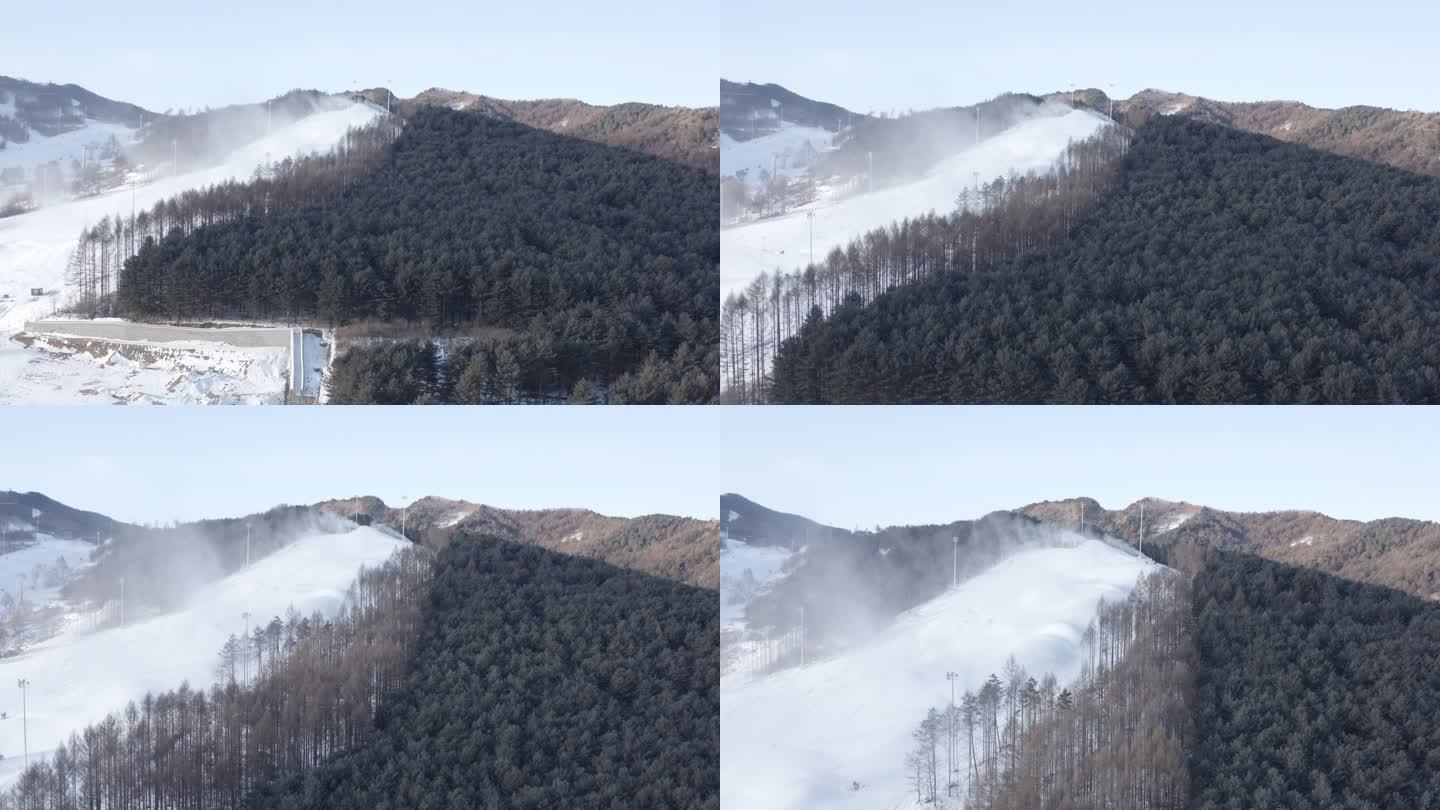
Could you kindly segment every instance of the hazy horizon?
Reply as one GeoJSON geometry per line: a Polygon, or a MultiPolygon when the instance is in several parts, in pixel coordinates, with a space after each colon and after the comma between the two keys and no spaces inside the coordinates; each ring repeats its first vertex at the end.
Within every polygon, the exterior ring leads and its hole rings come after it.
{"type": "Polygon", "coordinates": [[[575,408],[515,407],[435,408],[373,406],[356,408],[215,407],[163,408],[15,408],[12,418],[24,421],[25,429],[7,441],[0,490],[35,491],[73,507],[130,522],[164,522],[247,515],[282,504],[303,505],[336,498],[373,494],[396,506],[430,495],[512,509],[586,508],[618,518],[658,513],[714,520],[716,483],[713,461],[718,416],[713,408],[575,408]]]}
{"type": "Polygon", "coordinates": [[[901,408],[817,406],[740,408],[725,419],[721,491],[740,494],[768,507],[842,528],[949,523],[1039,502],[1089,496],[1111,510],[1151,497],[1240,512],[1303,510],[1362,521],[1393,517],[1440,521],[1440,505],[1433,497],[1431,485],[1440,475],[1440,421],[1427,407],[1349,407],[905,406],[901,408]]]}
{"type": "Polygon", "coordinates": [[[1048,93],[1075,87],[1095,87],[1122,98],[1149,87],[1231,102],[1289,100],[1326,108],[1369,105],[1405,110],[1440,111],[1440,88],[1420,66],[1434,63],[1435,31],[1440,29],[1440,7],[1370,3],[1362,14],[1342,4],[1313,4],[1300,13],[1289,7],[1221,0],[1198,13],[1181,13],[1132,0],[1122,0],[1099,13],[1085,7],[1042,0],[1022,7],[961,5],[925,0],[898,8],[841,7],[819,15],[802,6],[774,7],[749,0],[728,4],[720,37],[730,43],[720,75],[729,80],[779,84],[804,96],[862,112],[961,106],[1008,92],[1048,93]],[[780,48],[772,36],[752,35],[758,18],[767,32],[792,33],[780,48]]]}
{"type": "Polygon", "coordinates": [[[400,8],[368,0],[357,0],[340,13],[328,7],[263,0],[225,9],[166,0],[150,3],[142,10],[116,15],[110,6],[84,0],[64,7],[22,3],[9,10],[0,39],[0,74],[41,82],[76,84],[107,98],[133,103],[152,111],[259,102],[298,87],[341,93],[356,87],[390,86],[398,96],[409,97],[432,86],[508,99],[571,98],[602,105],[630,102],[691,106],[715,106],[718,42],[708,35],[713,26],[690,10],[644,0],[630,14],[616,14],[612,8],[575,3],[545,6],[520,5],[472,7],[420,0],[400,8]],[[105,25],[73,24],[89,18],[105,20],[105,25]],[[51,36],[64,33],[64,47],[57,47],[51,36]]]}

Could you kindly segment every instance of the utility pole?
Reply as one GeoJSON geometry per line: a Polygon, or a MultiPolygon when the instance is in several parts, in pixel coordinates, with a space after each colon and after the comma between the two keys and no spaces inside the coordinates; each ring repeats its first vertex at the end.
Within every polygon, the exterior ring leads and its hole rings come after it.
{"type": "Polygon", "coordinates": [[[30,680],[21,678],[17,682],[17,686],[22,692],[22,741],[24,753],[24,759],[25,767],[28,767],[28,706],[27,693],[30,686],[30,680]]]}

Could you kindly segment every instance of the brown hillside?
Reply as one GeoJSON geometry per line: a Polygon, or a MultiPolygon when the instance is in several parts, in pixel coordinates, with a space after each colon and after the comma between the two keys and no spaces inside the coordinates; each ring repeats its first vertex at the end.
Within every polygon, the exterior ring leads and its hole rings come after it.
{"type": "Polygon", "coordinates": [[[712,589],[719,589],[719,523],[666,515],[647,515],[631,519],[611,517],[580,509],[508,510],[475,503],[434,497],[420,498],[406,510],[390,507],[378,498],[366,497],[321,502],[316,507],[348,517],[359,514],[399,530],[403,518],[407,535],[433,548],[441,548],[457,535],[491,535],[512,541],[537,544],[551,550],[599,559],[611,564],[712,589]],[[685,565],[685,577],[680,576],[680,563],[685,565]]]}
{"type": "Polygon", "coordinates": [[[1117,511],[1103,510],[1092,498],[1035,503],[1016,511],[1041,520],[1075,526],[1080,501],[1086,502],[1086,522],[1133,544],[1139,539],[1141,502],[1145,505],[1146,542],[1199,541],[1218,548],[1248,552],[1280,562],[1308,567],[1364,583],[1390,586],[1427,599],[1440,599],[1440,523],[1394,518],[1365,522],[1336,519],[1314,511],[1228,512],[1190,504],[1148,498],[1117,511]]]}
{"type": "MultiPolygon", "coordinates": [[[[457,110],[476,111],[536,128],[637,151],[682,163],[718,174],[718,148],[719,120],[718,107],[692,108],[630,103],[608,106],[592,105],[573,99],[507,100],[432,87],[410,99],[395,99],[393,108],[403,115],[420,106],[442,106],[457,110]]],[[[364,91],[369,100],[382,105],[386,103],[387,90],[378,88],[364,91]]]]}
{"type": "MultiPolygon", "coordinates": [[[[1318,108],[1294,101],[1224,102],[1186,94],[1150,89],[1136,93],[1127,99],[1114,99],[1115,117],[1135,127],[1154,115],[1175,114],[1215,123],[1338,154],[1381,163],[1405,170],[1440,177],[1440,113],[1413,112],[1366,106],[1355,106],[1336,109],[1318,108]]],[[[1077,103],[1108,113],[1110,100],[1102,90],[1088,89],[1075,92],[1077,103]]],[[[1068,103],[1071,93],[1047,94],[1047,99],[1068,103]]]]}

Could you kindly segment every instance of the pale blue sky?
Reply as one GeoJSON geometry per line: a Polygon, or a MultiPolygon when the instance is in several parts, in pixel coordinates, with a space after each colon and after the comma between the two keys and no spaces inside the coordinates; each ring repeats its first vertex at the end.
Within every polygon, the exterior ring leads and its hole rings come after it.
{"type": "Polygon", "coordinates": [[[127,521],[161,521],[244,515],[282,503],[301,504],[361,494],[377,495],[392,504],[429,494],[509,508],[586,507],[615,517],[664,512],[714,520],[718,487],[716,467],[719,409],[710,407],[606,408],[526,407],[396,407],[330,408],[241,407],[113,408],[83,407],[7,408],[5,437],[0,455],[0,490],[39,491],[75,507],[97,511],[127,521]]]}
{"type": "Polygon", "coordinates": [[[438,0],[315,2],[264,0],[224,3],[158,0],[135,4],[78,0],[74,2],[7,2],[0,28],[0,75],[81,85],[104,96],[136,103],[153,110],[258,101],[297,87],[341,91],[358,81],[362,87],[387,84],[404,97],[436,85],[504,98],[575,97],[601,105],[627,101],[704,106],[718,103],[718,66],[714,19],[719,5],[645,0],[616,3],[560,2],[461,3],[438,0]]]}
{"type": "Polygon", "coordinates": [[[1241,511],[1313,509],[1336,517],[1367,520],[1391,515],[1440,521],[1440,408],[1078,407],[829,407],[809,408],[731,408],[725,412],[720,480],[723,490],[741,493],[767,506],[844,527],[948,522],[1041,501],[1088,495],[1112,510],[1149,496],[1241,511]]]}
{"type": "Polygon", "coordinates": [[[1071,83],[1105,89],[1113,82],[1120,97],[1150,87],[1236,101],[1292,99],[1327,107],[1361,104],[1440,111],[1440,4],[1383,0],[1361,3],[1326,0],[1302,4],[1228,0],[1200,3],[1158,3],[1151,0],[1113,0],[1097,3],[1046,0],[977,3],[946,0],[873,4],[732,0],[725,4],[723,77],[736,81],[777,82],[796,92],[862,112],[964,104],[1008,91],[1041,92],[1064,89],[1071,83]]]}

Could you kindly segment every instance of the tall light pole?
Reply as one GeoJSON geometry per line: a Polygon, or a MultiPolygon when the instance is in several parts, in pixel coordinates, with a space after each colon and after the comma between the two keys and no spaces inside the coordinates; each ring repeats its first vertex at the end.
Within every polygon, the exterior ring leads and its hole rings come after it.
{"type": "Polygon", "coordinates": [[[814,211],[812,210],[806,212],[807,219],[809,224],[809,264],[813,266],[814,264],[813,245],[813,227],[814,211]]]}
{"type": "Polygon", "coordinates": [[[21,678],[17,681],[17,685],[22,693],[22,741],[25,766],[28,767],[28,708],[27,693],[30,686],[30,680],[21,678]]]}
{"type": "Polygon", "coordinates": [[[949,736],[947,748],[950,773],[947,782],[947,795],[953,795],[953,790],[957,783],[958,763],[958,758],[954,749],[957,737],[955,733],[954,723],[956,714],[955,699],[955,683],[959,677],[958,673],[951,671],[946,673],[946,678],[950,682],[951,692],[950,710],[948,717],[949,736]]]}
{"type": "Polygon", "coordinates": [[[1140,554],[1143,556],[1143,544],[1145,528],[1144,517],[1144,502],[1142,499],[1140,506],[1140,526],[1139,549],[1140,554]]]}
{"type": "Polygon", "coordinates": [[[248,647],[249,641],[248,622],[251,614],[247,611],[241,613],[245,623],[245,630],[241,648],[242,658],[242,677],[247,684],[248,682],[248,647]]]}
{"type": "Polygon", "coordinates": [[[804,606],[800,606],[800,647],[801,667],[805,667],[805,637],[804,606]]]}

